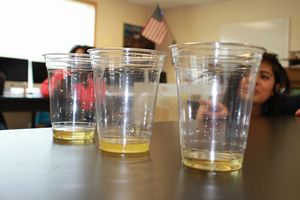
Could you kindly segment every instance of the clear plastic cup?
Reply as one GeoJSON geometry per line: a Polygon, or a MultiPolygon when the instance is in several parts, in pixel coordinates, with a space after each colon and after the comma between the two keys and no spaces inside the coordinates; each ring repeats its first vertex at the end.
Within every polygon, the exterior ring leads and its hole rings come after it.
{"type": "Polygon", "coordinates": [[[152,128],[158,88],[159,84],[160,73],[164,63],[165,53],[153,50],[129,48],[103,48],[89,50],[93,66],[95,82],[96,105],[97,127],[99,142],[99,148],[103,151],[117,153],[140,153],[149,151],[150,139],[152,132],[152,128]]]}
{"type": "Polygon", "coordinates": [[[54,139],[60,140],[77,141],[83,141],[92,140],[94,136],[96,124],[95,121],[95,101],[94,86],[93,73],[89,55],[83,54],[53,53],[53,54],[44,54],[48,73],[49,89],[50,107],[51,121],[54,139]]]}
{"type": "Polygon", "coordinates": [[[216,43],[189,43],[181,45],[174,45],[170,46],[176,71],[179,106],[179,123],[183,164],[189,167],[206,170],[223,171],[239,170],[242,166],[246,146],[252,106],[253,97],[256,81],[256,77],[260,64],[262,55],[265,50],[263,48],[252,46],[246,44],[226,43],[214,42],[216,43]]]}

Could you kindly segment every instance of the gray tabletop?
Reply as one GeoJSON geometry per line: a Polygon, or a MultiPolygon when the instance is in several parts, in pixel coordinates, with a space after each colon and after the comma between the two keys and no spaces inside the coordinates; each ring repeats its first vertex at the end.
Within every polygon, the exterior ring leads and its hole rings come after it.
{"type": "Polygon", "coordinates": [[[292,118],[267,119],[263,118],[252,119],[247,149],[245,157],[244,166],[241,170],[233,172],[210,172],[191,169],[184,167],[181,162],[178,127],[178,122],[163,122],[154,124],[151,149],[149,154],[137,156],[120,156],[113,154],[102,153],[98,150],[97,143],[82,145],[59,144],[52,141],[52,134],[50,128],[38,129],[27,129],[0,131],[0,199],[74,199],[120,199],[124,200],[147,199],[260,199],[300,199],[300,159],[298,155],[300,151],[300,122],[292,118]]]}

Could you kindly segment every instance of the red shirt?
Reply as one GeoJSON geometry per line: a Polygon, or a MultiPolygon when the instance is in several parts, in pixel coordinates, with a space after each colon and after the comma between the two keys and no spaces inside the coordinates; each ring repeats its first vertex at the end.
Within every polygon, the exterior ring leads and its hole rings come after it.
{"type": "MultiPolygon", "coordinates": [[[[94,84],[93,78],[91,77],[87,79],[87,84],[78,83],[74,84],[72,90],[76,95],[77,98],[80,102],[81,108],[84,109],[91,109],[94,103],[95,103],[94,84]]],[[[63,79],[63,74],[61,73],[56,73],[58,74],[54,74],[51,78],[51,84],[55,89],[57,84],[60,84],[63,79]]],[[[44,96],[49,96],[49,91],[48,86],[49,82],[47,78],[46,80],[43,81],[40,87],[41,94],[44,96]]]]}

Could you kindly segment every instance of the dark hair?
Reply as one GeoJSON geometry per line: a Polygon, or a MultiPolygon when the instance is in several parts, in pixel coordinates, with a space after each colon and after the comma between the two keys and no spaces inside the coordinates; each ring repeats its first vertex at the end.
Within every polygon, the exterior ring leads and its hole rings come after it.
{"type": "Polygon", "coordinates": [[[264,53],[261,63],[262,62],[268,63],[271,66],[273,74],[274,74],[275,80],[274,88],[273,89],[274,93],[278,93],[289,94],[290,90],[290,84],[287,73],[280,63],[278,59],[276,54],[266,53],[264,53]],[[276,88],[276,85],[280,84],[280,91],[278,90],[279,88],[276,88]]]}
{"type": "Polygon", "coordinates": [[[273,88],[273,96],[270,97],[263,105],[261,114],[264,115],[276,116],[281,114],[283,110],[280,99],[280,96],[287,95],[289,95],[290,91],[290,82],[287,74],[285,70],[279,61],[276,54],[266,53],[265,52],[262,58],[262,63],[264,62],[270,65],[272,69],[273,75],[274,73],[275,82],[273,88]],[[280,86],[278,89],[278,85],[280,86]]]}
{"type": "Polygon", "coordinates": [[[88,54],[87,50],[95,47],[84,45],[75,45],[70,51],[70,53],[77,53],[75,52],[79,49],[83,49],[83,53],[88,54]]]}

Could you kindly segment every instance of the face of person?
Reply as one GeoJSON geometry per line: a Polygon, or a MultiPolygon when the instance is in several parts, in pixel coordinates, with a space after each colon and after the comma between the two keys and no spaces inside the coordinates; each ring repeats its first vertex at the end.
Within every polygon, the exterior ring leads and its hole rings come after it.
{"type": "Polygon", "coordinates": [[[84,53],[84,49],[80,48],[79,48],[74,52],[77,53],[84,53]]]}
{"type": "Polygon", "coordinates": [[[272,95],[273,97],[273,90],[275,83],[275,77],[270,64],[266,62],[262,62],[260,68],[259,73],[257,77],[256,85],[255,90],[253,102],[255,104],[262,104],[266,102],[272,95]]]}

